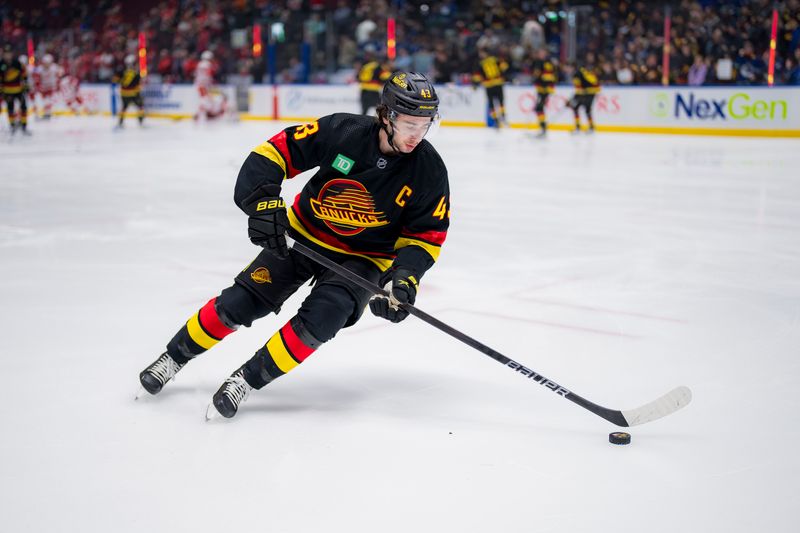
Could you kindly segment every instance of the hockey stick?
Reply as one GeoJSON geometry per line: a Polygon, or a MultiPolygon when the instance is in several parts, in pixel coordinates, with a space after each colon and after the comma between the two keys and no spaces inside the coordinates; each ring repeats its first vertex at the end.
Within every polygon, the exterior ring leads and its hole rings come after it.
{"type": "MultiPolygon", "coordinates": [[[[623,427],[630,427],[653,421],[668,415],[684,407],[690,402],[692,397],[690,389],[684,386],[678,387],[653,401],[634,409],[621,411],[606,408],[589,401],[562,386],[472,338],[410,304],[401,304],[402,308],[418,318],[481,352],[538,384],[542,385],[563,397],[614,424],[623,427]]],[[[315,251],[294,241],[293,249],[371,293],[388,297],[388,292],[377,285],[363,278],[315,251]]]]}

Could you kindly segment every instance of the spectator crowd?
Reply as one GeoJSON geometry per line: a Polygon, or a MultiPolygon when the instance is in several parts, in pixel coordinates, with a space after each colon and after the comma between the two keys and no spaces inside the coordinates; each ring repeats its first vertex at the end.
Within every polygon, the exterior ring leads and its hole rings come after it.
{"type": "Polygon", "coordinates": [[[538,50],[546,49],[556,66],[559,81],[569,83],[575,65],[595,70],[602,84],[642,85],[662,83],[665,15],[671,14],[668,83],[687,85],[727,84],[766,85],[773,6],[777,6],[779,16],[774,83],[800,86],[800,0],[733,0],[678,0],[665,2],[526,0],[505,3],[498,0],[389,1],[305,0],[173,0],[132,2],[110,1],[47,0],[0,4],[0,44],[11,44],[21,54],[27,54],[28,39],[33,41],[35,58],[51,53],[66,72],[85,82],[110,82],[128,54],[137,54],[140,31],[146,36],[148,74],[166,82],[191,82],[202,51],[213,51],[219,82],[232,75],[249,76],[256,82],[315,83],[351,81],[360,62],[387,54],[387,18],[395,17],[397,49],[393,67],[423,72],[439,83],[469,83],[480,48],[488,50],[509,63],[508,82],[531,83],[532,66],[538,50]],[[263,48],[260,57],[253,54],[253,24],[262,29],[263,48]]]}

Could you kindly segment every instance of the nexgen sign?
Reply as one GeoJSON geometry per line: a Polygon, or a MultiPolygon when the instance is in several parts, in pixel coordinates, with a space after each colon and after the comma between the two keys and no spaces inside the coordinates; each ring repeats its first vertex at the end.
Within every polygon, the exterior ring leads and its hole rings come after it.
{"type": "Polygon", "coordinates": [[[766,120],[787,120],[787,100],[775,99],[752,99],[750,94],[743,92],[736,93],[725,99],[709,99],[698,97],[692,91],[686,95],[679,92],[675,94],[674,117],[702,120],[741,120],[745,119],[766,120]]]}

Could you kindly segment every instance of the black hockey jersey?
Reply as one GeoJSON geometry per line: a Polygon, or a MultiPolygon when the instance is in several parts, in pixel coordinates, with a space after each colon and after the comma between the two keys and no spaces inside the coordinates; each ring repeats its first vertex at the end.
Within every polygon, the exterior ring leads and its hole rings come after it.
{"type": "Polygon", "coordinates": [[[370,61],[362,66],[358,73],[358,79],[361,89],[365,90],[378,92],[381,91],[384,83],[391,75],[391,71],[383,67],[379,61],[370,61]]]}
{"type": "Polygon", "coordinates": [[[291,236],[334,258],[339,254],[361,257],[375,263],[383,272],[390,267],[398,253],[413,257],[411,266],[421,275],[436,261],[448,230],[450,210],[448,175],[443,161],[430,143],[424,139],[411,154],[385,155],[379,149],[379,122],[373,117],[341,113],[323,117],[308,124],[287,128],[253,150],[241,168],[235,189],[235,201],[241,208],[245,199],[263,184],[278,184],[306,170],[320,166],[295,199],[289,213],[291,236]]]}
{"type": "Polygon", "coordinates": [[[116,76],[115,76],[114,81],[120,83],[120,95],[123,97],[135,97],[139,95],[141,90],[141,77],[138,68],[127,68],[116,76]]]}
{"type": "Polygon", "coordinates": [[[0,94],[11,95],[21,94],[27,91],[27,76],[25,67],[18,59],[14,59],[9,62],[6,62],[0,59],[0,86],[2,90],[0,94]]]}
{"type": "Polygon", "coordinates": [[[600,93],[600,86],[598,78],[592,70],[580,66],[573,75],[573,84],[575,88],[575,93],[579,95],[590,95],[600,93]]]}
{"type": "Polygon", "coordinates": [[[476,66],[473,76],[473,83],[482,85],[487,88],[505,84],[504,73],[508,70],[509,66],[507,62],[494,56],[488,56],[479,60],[476,66]]]}
{"type": "Polygon", "coordinates": [[[548,60],[543,60],[535,62],[534,66],[534,83],[538,94],[552,94],[555,90],[556,77],[555,68],[552,62],[548,60]]]}

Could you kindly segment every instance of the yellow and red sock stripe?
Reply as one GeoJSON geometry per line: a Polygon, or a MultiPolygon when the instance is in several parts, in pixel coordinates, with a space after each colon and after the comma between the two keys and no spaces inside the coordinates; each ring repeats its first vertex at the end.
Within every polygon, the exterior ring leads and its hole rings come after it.
{"type": "Polygon", "coordinates": [[[226,336],[235,331],[224,324],[219,317],[215,308],[215,297],[206,304],[194,315],[186,322],[187,330],[192,341],[206,350],[210,349],[226,336]]]}
{"type": "MultiPolygon", "coordinates": [[[[315,351],[316,346],[312,347],[308,341],[304,342],[293,326],[293,322],[297,322],[297,318],[293,318],[271,337],[266,344],[266,348],[274,363],[281,374],[287,373],[301,363],[315,351]]],[[[274,369],[268,368],[268,371],[274,369]]]]}

